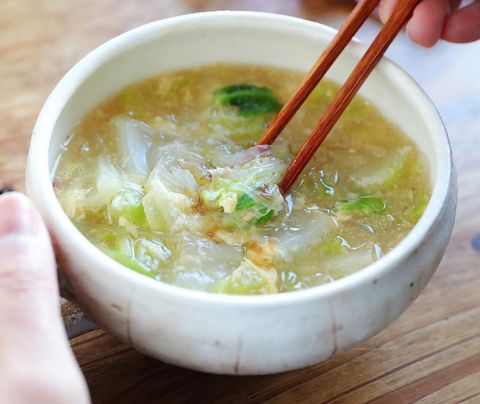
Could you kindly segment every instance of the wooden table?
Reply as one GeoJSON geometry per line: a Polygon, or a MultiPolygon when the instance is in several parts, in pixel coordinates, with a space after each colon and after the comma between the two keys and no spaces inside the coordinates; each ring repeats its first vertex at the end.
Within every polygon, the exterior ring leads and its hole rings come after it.
{"type": "MultiPolygon", "coordinates": [[[[410,44],[403,36],[391,49],[390,56],[408,70],[424,87],[439,108],[450,134],[458,171],[459,187],[459,205],[456,225],[448,251],[435,277],[421,296],[402,317],[380,334],[362,345],[315,367],[285,374],[261,377],[226,377],[203,374],[166,365],[140,354],[99,330],[72,340],[72,346],[88,382],[95,403],[193,402],[367,402],[412,402],[418,400],[431,403],[467,401],[480,403],[480,76],[480,43],[458,46],[442,44],[428,51],[410,44]]],[[[104,41],[126,30],[149,21],[189,12],[219,9],[261,10],[294,15],[338,25],[351,5],[351,1],[299,0],[141,0],[132,1],[110,0],[0,0],[0,148],[0,185],[23,190],[25,158],[31,131],[38,112],[48,93],[68,68],[87,52],[104,41]]],[[[372,22],[358,35],[368,41],[375,33],[376,23],[372,22]]]]}

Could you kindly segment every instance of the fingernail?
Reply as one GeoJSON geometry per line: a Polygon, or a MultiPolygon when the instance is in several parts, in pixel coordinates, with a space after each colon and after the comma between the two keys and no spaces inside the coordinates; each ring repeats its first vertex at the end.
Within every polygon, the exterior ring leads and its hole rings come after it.
{"type": "Polygon", "coordinates": [[[20,193],[14,192],[0,196],[0,237],[12,234],[36,234],[40,227],[40,219],[34,210],[32,205],[26,196],[20,193]]]}

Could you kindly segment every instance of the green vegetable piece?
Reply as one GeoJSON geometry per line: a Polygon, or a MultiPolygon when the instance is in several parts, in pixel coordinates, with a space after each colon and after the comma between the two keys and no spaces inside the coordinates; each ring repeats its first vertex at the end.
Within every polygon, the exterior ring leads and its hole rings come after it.
{"type": "Polygon", "coordinates": [[[154,273],[147,267],[135,259],[127,256],[118,251],[109,248],[101,247],[101,250],[115,260],[121,264],[143,275],[147,276],[151,278],[156,278],[156,274],[154,273]]]}
{"type": "Polygon", "coordinates": [[[217,293],[221,293],[241,295],[249,295],[273,293],[277,291],[273,281],[265,275],[264,270],[254,264],[246,258],[235,271],[229,276],[223,279],[215,286],[213,291],[217,293]]]}
{"type": "Polygon", "coordinates": [[[335,209],[341,211],[358,213],[373,214],[381,214],[387,209],[387,205],[385,201],[381,198],[377,196],[372,195],[368,196],[362,196],[356,200],[350,201],[340,201],[335,204],[335,209]]]}
{"type": "Polygon", "coordinates": [[[261,87],[251,84],[238,84],[225,87],[214,92],[214,101],[216,105],[221,106],[230,105],[238,108],[240,115],[249,116],[274,112],[278,112],[282,106],[275,98],[271,89],[265,87],[261,87]]]}
{"type": "Polygon", "coordinates": [[[221,280],[218,284],[214,289],[214,292],[219,293],[241,295],[252,295],[266,293],[264,290],[264,284],[263,279],[254,272],[249,272],[239,279],[235,279],[231,277],[227,277],[221,280]]]}
{"type": "Polygon", "coordinates": [[[281,178],[285,165],[282,161],[273,157],[259,157],[240,166],[221,168],[212,171],[212,180],[208,186],[203,188],[200,193],[200,199],[204,207],[224,213],[235,217],[225,218],[224,223],[228,227],[236,227],[243,228],[242,224],[253,224],[262,225],[266,223],[279,213],[284,207],[284,200],[279,190],[277,183],[281,178]]]}
{"type": "Polygon", "coordinates": [[[118,222],[119,218],[123,217],[133,224],[140,225],[145,222],[146,217],[142,201],[143,195],[139,191],[131,190],[124,190],[115,195],[112,200],[108,209],[108,213],[111,219],[118,222]]]}
{"type": "MultiPolygon", "coordinates": [[[[270,221],[274,216],[275,215],[275,211],[272,209],[270,210],[258,219],[256,220],[255,224],[260,225],[264,225],[270,221]]],[[[264,210],[263,208],[262,210],[264,210]]]]}
{"type": "Polygon", "coordinates": [[[240,210],[247,209],[255,205],[255,201],[252,197],[247,194],[243,194],[238,201],[236,206],[236,210],[240,210]]]}

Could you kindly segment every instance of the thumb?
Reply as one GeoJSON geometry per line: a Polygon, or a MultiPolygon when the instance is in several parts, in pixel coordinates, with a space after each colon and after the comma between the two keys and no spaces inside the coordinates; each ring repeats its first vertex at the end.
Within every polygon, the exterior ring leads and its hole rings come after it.
{"type": "Polygon", "coordinates": [[[0,402],[17,403],[89,403],[86,385],[70,349],[60,316],[59,299],[54,256],[47,231],[39,215],[25,196],[18,193],[11,193],[0,197],[0,391],[0,402]]]}

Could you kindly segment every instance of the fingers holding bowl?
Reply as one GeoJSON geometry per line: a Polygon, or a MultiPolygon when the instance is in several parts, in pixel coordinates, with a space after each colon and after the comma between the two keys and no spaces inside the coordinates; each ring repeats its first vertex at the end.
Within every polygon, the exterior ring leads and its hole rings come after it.
{"type": "Polygon", "coordinates": [[[53,251],[47,231],[39,215],[27,197],[19,193],[10,193],[0,197],[0,287],[0,321],[2,329],[0,340],[0,402],[17,403],[28,402],[47,403],[88,403],[87,388],[69,347],[59,312],[59,300],[53,251]]]}

